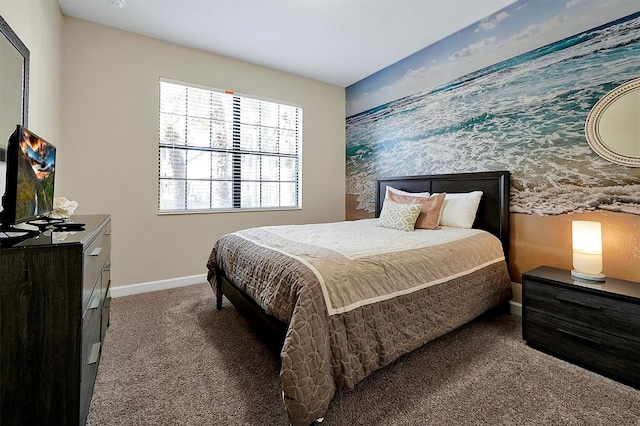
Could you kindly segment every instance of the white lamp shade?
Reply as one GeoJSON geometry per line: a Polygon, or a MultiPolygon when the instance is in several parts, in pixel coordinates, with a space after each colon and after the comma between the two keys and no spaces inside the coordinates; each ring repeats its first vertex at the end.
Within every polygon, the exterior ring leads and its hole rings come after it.
{"type": "Polygon", "coordinates": [[[602,277],[601,274],[603,264],[602,259],[602,240],[601,223],[593,221],[572,221],[572,228],[573,266],[575,272],[588,276],[592,275],[602,277]]]}

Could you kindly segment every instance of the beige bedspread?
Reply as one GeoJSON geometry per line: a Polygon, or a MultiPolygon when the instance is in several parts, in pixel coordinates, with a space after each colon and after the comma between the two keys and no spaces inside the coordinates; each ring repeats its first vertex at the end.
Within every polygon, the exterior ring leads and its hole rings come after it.
{"type": "Polygon", "coordinates": [[[226,235],[218,241],[209,258],[209,279],[214,289],[216,267],[220,268],[231,282],[254,299],[266,312],[287,323],[289,327],[281,353],[283,397],[290,421],[295,425],[307,425],[324,414],[337,388],[351,388],[368,374],[427,342],[465,323],[491,308],[507,301],[511,296],[511,288],[501,244],[497,238],[483,231],[446,228],[435,230],[420,230],[410,233],[376,227],[374,219],[330,224],[255,228],[226,235]]]}

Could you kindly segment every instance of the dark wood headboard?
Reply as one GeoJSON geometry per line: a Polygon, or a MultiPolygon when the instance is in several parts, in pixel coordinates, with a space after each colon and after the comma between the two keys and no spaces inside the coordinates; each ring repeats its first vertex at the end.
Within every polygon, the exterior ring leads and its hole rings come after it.
{"type": "Polygon", "coordinates": [[[387,185],[407,192],[456,193],[462,193],[477,190],[482,191],[483,195],[481,200],[473,227],[485,230],[497,236],[501,240],[505,253],[508,258],[510,233],[509,216],[509,199],[510,171],[493,171],[484,172],[455,174],[388,177],[376,179],[375,217],[379,217],[384,199],[387,185]]]}

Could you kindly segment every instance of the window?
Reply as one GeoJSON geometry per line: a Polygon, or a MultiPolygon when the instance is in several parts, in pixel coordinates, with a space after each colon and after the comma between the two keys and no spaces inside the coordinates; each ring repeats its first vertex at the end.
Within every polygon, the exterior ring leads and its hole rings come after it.
{"type": "Polygon", "coordinates": [[[233,93],[165,80],[160,80],[158,213],[225,211],[237,209],[287,209],[300,207],[301,141],[302,108],[295,106],[250,97],[233,93]]]}

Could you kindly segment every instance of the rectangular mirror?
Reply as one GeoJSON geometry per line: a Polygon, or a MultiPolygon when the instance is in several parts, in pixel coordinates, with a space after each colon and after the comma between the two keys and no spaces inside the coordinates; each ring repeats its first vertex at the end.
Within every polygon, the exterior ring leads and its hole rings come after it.
{"type": "Polygon", "coordinates": [[[24,44],[13,31],[4,19],[0,15],[0,31],[4,37],[0,36],[0,197],[5,193],[5,177],[6,170],[5,163],[7,140],[18,124],[26,127],[28,123],[29,51],[24,44]]]}
{"type": "MultiPolygon", "coordinates": [[[[0,31],[4,37],[0,37],[0,161],[4,161],[7,140],[18,124],[28,127],[28,94],[29,62],[29,51],[24,44],[13,31],[4,19],[0,15],[0,31]]],[[[3,175],[0,180],[5,180],[3,175]]]]}

